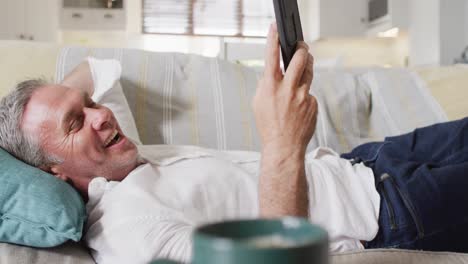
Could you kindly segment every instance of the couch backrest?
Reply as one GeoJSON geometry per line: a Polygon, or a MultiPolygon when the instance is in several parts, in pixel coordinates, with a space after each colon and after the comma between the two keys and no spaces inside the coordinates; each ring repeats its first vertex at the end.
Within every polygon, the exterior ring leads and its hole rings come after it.
{"type": "Polygon", "coordinates": [[[421,78],[426,82],[432,94],[437,100],[440,103],[450,120],[460,119],[468,116],[468,65],[459,64],[459,65],[440,67],[428,67],[417,69],[416,70],[421,78]]]}
{"type": "Polygon", "coordinates": [[[163,144],[196,145],[217,149],[259,150],[259,141],[252,112],[250,108],[250,99],[255,91],[258,76],[256,72],[248,68],[221,60],[199,56],[174,53],[160,53],[129,49],[92,49],[76,47],[69,47],[62,50],[58,58],[56,79],[59,81],[88,55],[101,59],[116,59],[120,61],[122,66],[121,83],[135,120],[141,140],[144,144],[163,144]]]}
{"type": "MultiPolygon", "coordinates": [[[[252,69],[217,59],[198,56],[173,53],[158,53],[127,49],[68,47],[47,44],[8,42],[0,42],[0,71],[3,75],[0,79],[0,96],[4,95],[13,85],[27,77],[42,77],[59,81],[88,55],[100,58],[114,58],[121,61],[123,70],[121,82],[136,122],[142,142],[146,144],[163,144],[196,145],[217,149],[259,150],[260,145],[251,108],[251,99],[255,91],[258,74],[252,69]]],[[[445,120],[440,114],[427,114],[433,108],[431,103],[425,104],[412,89],[419,82],[404,70],[380,70],[356,74],[349,71],[324,71],[316,73],[313,90],[323,105],[317,132],[308,149],[321,145],[329,146],[339,152],[347,151],[358,144],[372,140],[380,140],[386,135],[404,133],[416,127],[445,120]],[[405,100],[392,99],[392,105],[383,110],[381,102],[375,101],[377,92],[381,93],[381,97],[397,95],[405,100]],[[406,99],[415,99],[417,106],[413,107],[406,99]],[[407,91],[414,92],[407,97],[407,91]],[[376,80],[381,82],[378,86],[376,80]]],[[[434,81],[431,74],[430,89],[436,91],[441,84],[434,81]]],[[[441,104],[447,110],[447,105],[441,104]]]]}

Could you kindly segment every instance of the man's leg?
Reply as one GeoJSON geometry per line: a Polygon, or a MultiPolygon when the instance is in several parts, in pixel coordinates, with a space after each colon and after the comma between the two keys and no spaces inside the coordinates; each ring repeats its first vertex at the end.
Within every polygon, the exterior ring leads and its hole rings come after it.
{"type": "Polygon", "coordinates": [[[445,159],[452,153],[457,152],[468,146],[468,118],[460,120],[437,124],[423,128],[419,128],[410,133],[386,138],[384,142],[375,142],[364,144],[355,148],[349,153],[343,154],[342,157],[348,159],[356,159],[362,161],[369,161],[372,163],[376,160],[379,153],[383,150],[382,146],[387,144],[390,145],[397,145],[398,147],[395,151],[395,155],[398,157],[415,161],[424,162],[434,161],[435,162],[445,159]]]}
{"type": "Polygon", "coordinates": [[[390,142],[389,151],[383,154],[381,160],[377,161],[375,170],[380,175],[386,172],[393,178],[395,187],[403,199],[405,205],[412,214],[413,221],[418,228],[418,240],[414,246],[421,249],[430,250],[447,250],[468,252],[468,244],[453,234],[468,234],[468,119],[461,120],[439,124],[416,130],[412,133],[396,137],[388,138],[385,142],[390,142]]]}
{"type": "Polygon", "coordinates": [[[468,118],[460,120],[432,125],[427,127],[417,129],[413,132],[399,136],[386,138],[386,142],[391,142],[397,144],[400,149],[402,155],[409,158],[413,161],[426,162],[440,162],[449,159],[451,155],[459,152],[468,147],[468,118]]]}
{"type": "Polygon", "coordinates": [[[413,176],[414,180],[409,182],[406,187],[408,196],[411,201],[420,223],[423,229],[423,235],[417,243],[419,249],[442,251],[447,251],[468,252],[468,163],[466,160],[468,156],[468,151],[463,151],[452,155],[454,160],[465,160],[465,162],[455,162],[452,164],[445,161],[440,163],[439,167],[432,167],[425,164],[415,171],[413,176]]]}
{"type": "Polygon", "coordinates": [[[381,205],[385,212],[380,215],[386,219],[378,219],[382,229],[375,241],[369,245],[379,247],[392,246],[415,249],[436,250],[446,250],[468,252],[468,247],[464,241],[465,236],[468,232],[468,119],[440,124],[418,129],[411,133],[399,136],[387,138],[383,143],[372,143],[358,147],[350,153],[342,156],[349,158],[354,156],[374,159],[367,163],[373,169],[382,199],[381,205]],[[407,230],[415,230],[407,236],[403,235],[407,230]],[[400,220],[400,225],[387,223],[400,220]],[[415,228],[407,228],[411,224],[415,228]]]}

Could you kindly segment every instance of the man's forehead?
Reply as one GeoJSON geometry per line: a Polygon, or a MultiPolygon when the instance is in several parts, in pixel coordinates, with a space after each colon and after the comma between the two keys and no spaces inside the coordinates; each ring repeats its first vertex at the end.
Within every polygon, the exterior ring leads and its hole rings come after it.
{"type": "Polygon", "coordinates": [[[82,100],[83,94],[82,92],[59,85],[49,85],[39,88],[33,93],[26,107],[23,115],[22,126],[25,130],[33,133],[38,132],[37,129],[41,129],[52,126],[56,126],[59,124],[61,116],[65,114],[69,107],[76,101],[82,100]]]}
{"type": "Polygon", "coordinates": [[[39,88],[34,92],[31,98],[32,99],[40,100],[40,101],[44,102],[48,101],[52,101],[56,99],[62,99],[59,101],[63,101],[65,99],[70,99],[73,97],[81,97],[86,96],[86,93],[78,89],[74,89],[66,87],[67,86],[57,85],[47,85],[39,88]]]}

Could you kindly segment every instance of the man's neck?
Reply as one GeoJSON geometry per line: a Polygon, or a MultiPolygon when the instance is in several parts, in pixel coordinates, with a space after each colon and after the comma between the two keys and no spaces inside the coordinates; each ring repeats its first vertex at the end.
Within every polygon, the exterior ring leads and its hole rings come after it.
{"type": "Polygon", "coordinates": [[[88,192],[89,185],[92,180],[93,179],[85,179],[87,180],[77,181],[70,180],[69,183],[78,191],[85,202],[86,203],[87,203],[89,199],[88,192]]]}

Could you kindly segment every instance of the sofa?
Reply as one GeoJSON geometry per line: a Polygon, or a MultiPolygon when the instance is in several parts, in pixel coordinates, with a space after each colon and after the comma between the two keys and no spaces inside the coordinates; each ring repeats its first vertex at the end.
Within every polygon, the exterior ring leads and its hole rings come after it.
{"type": "MultiPolygon", "coordinates": [[[[116,49],[94,49],[83,47],[65,47],[54,44],[5,41],[0,43],[0,97],[5,95],[18,82],[27,78],[41,77],[50,81],[58,82],[86,56],[120,59],[123,65],[122,85],[136,122],[143,144],[171,144],[198,145],[218,149],[258,150],[260,145],[250,107],[250,99],[254,94],[258,73],[245,67],[216,59],[184,54],[160,54],[136,50],[116,49]]],[[[424,125],[468,116],[468,91],[465,87],[468,82],[468,66],[457,66],[408,69],[330,69],[318,71],[316,83],[319,88],[316,95],[322,99],[322,112],[327,113],[326,122],[318,125],[318,130],[328,130],[327,136],[316,136],[309,146],[327,145],[341,152],[349,150],[356,145],[368,141],[381,139],[387,135],[403,133],[424,125]],[[348,110],[340,110],[341,106],[352,97],[361,98],[366,105],[356,103],[351,112],[357,114],[368,113],[369,119],[356,118],[359,124],[366,123],[366,129],[359,128],[358,134],[353,129],[354,123],[347,123],[348,119],[353,119],[348,110]],[[387,98],[386,94],[398,94],[393,101],[385,99],[386,108],[371,107],[369,103],[376,104],[378,98],[387,98]],[[325,94],[328,89],[340,89],[343,85],[343,95],[332,96],[325,94]]],[[[41,249],[4,243],[0,243],[0,263],[30,263],[37,264],[50,263],[83,264],[94,263],[89,251],[82,243],[68,242],[60,246],[47,249],[41,249]]],[[[393,249],[380,249],[336,254],[331,256],[330,263],[468,263],[468,254],[444,252],[428,252],[393,249]]]]}

